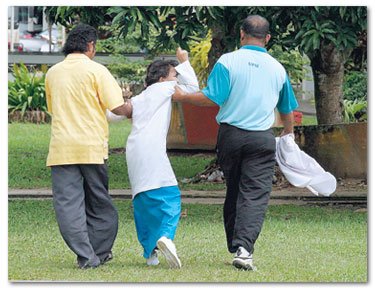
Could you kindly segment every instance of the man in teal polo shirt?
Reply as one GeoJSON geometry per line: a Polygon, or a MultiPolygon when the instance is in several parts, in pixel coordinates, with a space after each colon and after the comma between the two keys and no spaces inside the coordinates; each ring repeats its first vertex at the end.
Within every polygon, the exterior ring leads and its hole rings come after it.
{"type": "Polygon", "coordinates": [[[281,135],[293,133],[293,111],[298,105],[287,74],[284,68],[278,61],[268,54],[264,47],[270,39],[269,24],[266,19],[258,15],[250,15],[243,22],[240,32],[241,48],[233,52],[222,55],[215,65],[208,79],[207,87],[199,92],[187,94],[177,87],[172,100],[179,102],[184,102],[202,106],[209,106],[218,105],[220,109],[217,115],[216,119],[220,126],[218,134],[217,147],[218,161],[226,180],[227,191],[224,206],[224,223],[229,253],[236,253],[232,263],[238,269],[254,270],[253,259],[254,246],[262,227],[272,187],[272,180],[275,162],[275,139],[272,128],[275,118],[274,109],[278,109],[284,130],[281,135]]]}

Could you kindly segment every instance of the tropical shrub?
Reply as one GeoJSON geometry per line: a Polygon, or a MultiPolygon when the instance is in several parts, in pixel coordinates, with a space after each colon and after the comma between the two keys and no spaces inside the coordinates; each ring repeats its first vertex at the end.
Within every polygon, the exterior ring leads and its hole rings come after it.
{"type": "Polygon", "coordinates": [[[366,72],[354,71],[348,71],[345,75],[344,77],[343,94],[344,99],[351,100],[359,99],[367,100],[367,74],[366,72]]]}
{"type": "Polygon", "coordinates": [[[301,84],[306,77],[307,71],[307,66],[310,62],[307,57],[303,57],[297,49],[287,51],[283,51],[281,45],[273,45],[271,49],[269,49],[269,53],[281,63],[285,68],[288,74],[293,85],[297,85],[301,84]]]}
{"type": "Polygon", "coordinates": [[[133,95],[139,94],[144,88],[144,78],[145,80],[147,66],[152,62],[148,60],[138,61],[129,61],[126,57],[120,56],[115,56],[114,58],[115,60],[107,66],[107,67],[112,74],[116,76],[116,77],[120,83],[120,86],[124,89],[130,89],[133,95]]]}
{"type": "Polygon", "coordinates": [[[100,26],[101,30],[107,31],[110,36],[103,39],[98,39],[96,46],[96,52],[108,53],[116,55],[131,53],[139,53],[147,47],[143,47],[142,43],[136,40],[137,35],[141,32],[135,31],[127,35],[126,40],[123,36],[119,36],[119,29],[115,24],[110,26],[100,26]]]}
{"type": "Polygon", "coordinates": [[[362,99],[349,100],[345,99],[344,100],[344,119],[345,123],[360,122],[366,122],[367,120],[367,101],[362,99]]]}
{"type": "Polygon", "coordinates": [[[211,48],[212,34],[210,29],[208,33],[205,38],[198,42],[192,42],[189,46],[191,55],[190,60],[192,66],[197,76],[200,86],[205,87],[209,73],[208,69],[209,65],[208,58],[208,54],[211,48]]]}
{"type": "Polygon", "coordinates": [[[16,64],[13,65],[12,74],[15,80],[11,81],[8,81],[8,113],[13,113],[16,111],[20,111],[22,117],[26,111],[40,111],[47,112],[47,108],[45,92],[45,76],[47,69],[47,65],[42,65],[41,71],[37,71],[34,67],[30,70],[22,63],[18,65],[16,64]]]}

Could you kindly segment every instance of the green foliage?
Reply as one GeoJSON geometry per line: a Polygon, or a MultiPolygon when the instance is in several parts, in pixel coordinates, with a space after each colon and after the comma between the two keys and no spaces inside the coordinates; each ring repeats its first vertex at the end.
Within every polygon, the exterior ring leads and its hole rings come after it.
{"type": "Polygon", "coordinates": [[[348,53],[359,45],[366,45],[367,13],[367,8],[363,6],[304,6],[286,7],[254,6],[249,7],[243,6],[131,6],[99,7],[77,7],[62,6],[58,7],[47,7],[46,14],[53,21],[66,25],[79,19],[95,26],[111,23],[113,27],[119,27],[118,35],[122,37],[133,37],[141,48],[146,48],[152,51],[160,51],[161,48],[174,51],[177,45],[189,50],[188,41],[204,37],[211,28],[213,32],[213,38],[220,46],[213,46],[215,53],[210,57],[216,57],[217,52],[221,54],[233,50],[239,46],[239,29],[242,21],[248,14],[259,14],[267,18],[270,22],[271,41],[269,47],[275,44],[281,45],[285,49],[299,48],[301,52],[309,55],[309,57],[318,52],[322,45],[334,44],[338,49],[348,53]],[[139,35],[132,35],[134,31],[139,31],[139,35]]]}
{"type": "Polygon", "coordinates": [[[344,87],[343,91],[344,99],[351,100],[360,99],[367,100],[367,73],[365,72],[353,71],[347,71],[344,77],[344,87]]]}
{"type": "Polygon", "coordinates": [[[127,36],[126,39],[124,37],[120,37],[118,33],[118,29],[114,28],[114,25],[110,27],[106,26],[101,26],[99,29],[109,31],[111,36],[105,39],[99,39],[96,44],[96,51],[99,52],[107,53],[115,55],[120,55],[130,53],[140,53],[142,49],[141,44],[137,41],[138,37],[139,31],[136,31],[127,36]]]}
{"type": "Polygon", "coordinates": [[[348,60],[345,64],[345,69],[351,71],[367,71],[367,30],[361,31],[363,32],[358,33],[358,44],[353,50],[348,60]]]}
{"type": "Polygon", "coordinates": [[[308,53],[313,50],[318,50],[321,44],[320,42],[325,40],[336,41],[335,37],[336,31],[334,28],[335,22],[331,20],[327,20],[326,22],[322,23],[318,22],[314,14],[313,14],[311,18],[305,20],[301,27],[302,29],[296,34],[296,39],[301,40],[300,45],[302,49],[308,53]]]}
{"type": "Polygon", "coordinates": [[[140,34],[136,38],[139,44],[144,47],[147,47],[150,52],[154,54],[158,51],[164,50],[169,50],[174,51],[178,45],[185,49],[189,48],[187,42],[197,37],[201,37],[206,33],[207,29],[196,17],[196,7],[190,6],[180,6],[172,7],[168,6],[156,7],[139,7],[134,6],[130,7],[111,7],[108,12],[113,18],[113,24],[118,25],[120,29],[119,35],[126,38],[134,32],[139,30],[140,34]]]}
{"type": "Polygon", "coordinates": [[[46,102],[44,80],[45,82],[45,74],[47,70],[47,66],[42,66],[42,71],[37,71],[34,69],[29,70],[25,65],[21,63],[20,65],[14,64],[12,71],[12,74],[14,78],[14,81],[8,81],[8,113],[11,113],[15,111],[21,111],[22,116],[26,111],[47,111],[47,106],[46,102]]]}
{"type": "Polygon", "coordinates": [[[158,30],[162,28],[161,27],[157,7],[149,6],[138,7],[136,6],[115,6],[117,7],[112,7],[108,10],[108,14],[113,17],[113,24],[119,27],[118,35],[125,38],[130,34],[137,30],[139,31],[139,37],[137,37],[137,40],[142,47],[146,47],[149,41],[152,29],[154,28],[158,30]]]}
{"type": "MultiPolygon", "coordinates": [[[[283,17],[284,21],[280,22],[279,32],[276,36],[277,40],[282,44],[284,49],[289,49],[298,48],[302,54],[306,54],[310,59],[316,85],[315,89],[317,106],[321,110],[317,112],[319,124],[332,124],[344,122],[340,113],[329,113],[325,108],[341,102],[342,91],[340,91],[343,84],[340,78],[331,77],[333,75],[343,73],[343,67],[358,46],[366,46],[366,42],[362,35],[367,35],[367,7],[352,6],[348,7],[326,6],[317,7],[299,6],[297,7],[289,7],[283,11],[283,17]],[[333,79],[331,85],[336,90],[335,93],[328,93],[327,88],[318,80],[324,77],[333,79]]],[[[361,65],[366,61],[362,56],[357,60],[352,63],[362,63],[354,65],[361,65]]],[[[341,110],[340,105],[336,109],[341,110]]],[[[365,50],[361,47],[360,51],[365,50]]]]}
{"type": "Polygon", "coordinates": [[[174,54],[177,44],[174,43],[169,46],[174,48],[170,48],[161,46],[156,47],[157,38],[159,34],[157,30],[153,27],[150,27],[149,35],[148,41],[143,41],[140,29],[134,29],[134,31],[129,31],[127,35],[120,34],[120,28],[115,23],[110,26],[101,26],[98,28],[102,31],[107,31],[106,34],[111,36],[104,39],[98,39],[96,46],[96,50],[99,52],[103,52],[112,54],[117,55],[132,53],[142,53],[150,58],[161,53],[170,54],[174,54]]]}
{"type": "Polygon", "coordinates": [[[345,123],[360,122],[366,122],[367,120],[367,101],[362,99],[348,100],[345,99],[343,102],[344,102],[344,119],[345,123]]]}
{"type": "Polygon", "coordinates": [[[189,48],[188,42],[197,38],[203,38],[207,32],[207,28],[204,24],[205,20],[204,18],[198,19],[197,14],[200,8],[196,6],[176,6],[174,7],[161,7],[160,12],[162,16],[161,20],[161,25],[160,34],[157,39],[157,45],[161,45],[169,47],[175,43],[180,46],[184,49],[188,50],[189,48]]]}
{"type": "MultiPolygon", "coordinates": [[[[115,60],[107,66],[110,72],[115,75],[118,80],[122,83],[121,86],[128,85],[134,86],[139,86],[143,87],[143,83],[145,78],[147,66],[152,62],[148,60],[136,61],[129,61],[126,57],[122,56],[115,56],[114,58],[115,60]]],[[[139,89],[135,89],[138,91],[132,91],[137,94],[139,89]]]]}
{"type": "Polygon", "coordinates": [[[273,45],[269,52],[272,56],[276,58],[285,68],[291,80],[292,84],[301,84],[306,77],[307,71],[306,65],[310,64],[309,63],[308,59],[302,56],[299,51],[295,49],[287,51],[284,51],[280,45],[273,45]]]}
{"type": "Polygon", "coordinates": [[[109,7],[103,6],[46,6],[45,11],[46,17],[53,23],[58,23],[70,29],[76,24],[80,22],[90,25],[96,28],[103,25],[111,20],[110,16],[107,13],[109,7]]]}
{"type": "Polygon", "coordinates": [[[332,44],[339,50],[349,54],[358,44],[358,38],[367,28],[367,8],[363,6],[340,7],[336,6],[316,6],[314,7],[304,6],[290,8],[286,11],[285,17],[293,24],[289,27],[284,27],[285,34],[280,37],[287,46],[292,47],[297,47],[311,58],[320,50],[323,45],[328,45],[332,44]]]}
{"type": "MultiPolygon", "coordinates": [[[[271,34],[275,36],[270,45],[277,44],[289,49],[299,47],[301,52],[312,53],[328,43],[334,43],[340,50],[353,49],[357,44],[358,35],[367,28],[367,12],[366,7],[333,7],[329,6],[319,7],[304,6],[298,7],[271,7],[203,6],[182,6],[178,7],[153,7],[148,11],[153,21],[149,20],[142,12],[147,7],[118,7],[112,11],[120,14],[115,17],[123,28],[123,35],[135,28],[135,23],[147,21],[160,32],[157,43],[167,47],[172,39],[187,50],[187,41],[206,34],[208,28],[221,34],[213,33],[213,39],[219,39],[224,53],[235,49],[238,44],[239,28],[242,20],[249,14],[260,14],[269,19],[271,24],[271,34]]],[[[141,37],[149,37],[142,33],[141,37]]]]}
{"type": "Polygon", "coordinates": [[[205,39],[203,39],[199,42],[193,42],[190,45],[190,51],[191,53],[190,60],[192,67],[193,67],[199,81],[200,86],[202,87],[206,84],[209,72],[208,65],[209,67],[208,58],[208,54],[211,48],[212,33],[209,31],[205,39]]]}

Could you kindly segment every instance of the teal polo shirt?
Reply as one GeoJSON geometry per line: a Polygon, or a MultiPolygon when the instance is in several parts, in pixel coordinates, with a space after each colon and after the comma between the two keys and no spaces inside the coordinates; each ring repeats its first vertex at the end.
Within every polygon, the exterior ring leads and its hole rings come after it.
{"type": "Polygon", "coordinates": [[[207,85],[202,91],[205,96],[221,107],[216,117],[218,123],[226,123],[242,129],[253,131],[263,131],[268,129],[273,125],[275,118],[274,111],[276,107],[280,113],[287,114],[298,108],[298,104],[287,74],[284,68],[278,61],[268,54],[266,49],[258,46],[247,45],[233,52],[222,55],[218,60],[208,78],[207,85]]]}

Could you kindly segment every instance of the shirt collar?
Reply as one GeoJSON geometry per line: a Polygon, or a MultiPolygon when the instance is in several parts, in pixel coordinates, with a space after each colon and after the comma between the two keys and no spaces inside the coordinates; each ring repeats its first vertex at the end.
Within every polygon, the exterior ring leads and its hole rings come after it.
{"type": "Polygon", "coordinates": [[[267,49],[263,47],[252,45],[245,45],[240,48],[241,49],[246,49],[253,50],[261,52],[267,53],[267,49]]]}
{"type": "Polygon", "coordinates": [[[84,59],[90,59],[89,57],[82,53],[71,53],[67,55],[66,58],[68,60],[84,59]]]}

